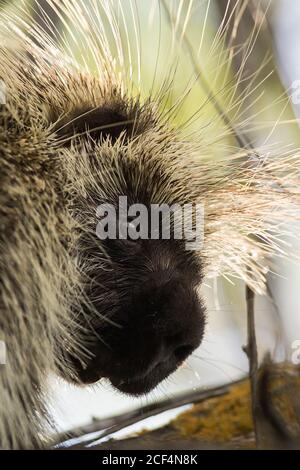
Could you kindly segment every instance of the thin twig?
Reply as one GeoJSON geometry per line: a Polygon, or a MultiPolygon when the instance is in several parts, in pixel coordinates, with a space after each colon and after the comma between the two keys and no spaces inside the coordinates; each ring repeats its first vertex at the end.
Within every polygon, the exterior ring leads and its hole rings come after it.
{"type": "Polygon", "coordinates": [[[258,368],[258,360],[257,347],[255,325],[255,316],[254,307],[255,295],[252,289],[246,284],[246,292],[247,314],[247,333],[248,337],[247,341],[247,345],[244,349],[248,357],[249,363],[249,373],[251,389],[252,411],[253,422],[256,439],[256,443],[259,444],[259,432],[257,420],[257,410],[258,406],[257,397],[258,368]]]}
{"type": "MultiPolygon", "coordinates": [[[[198,403],[208,399],[226,394],[231,386],[242,382],[245,379],[243,378],[234,382],[207,390],[198,390],[180,395],[170,399],[165,400],[130,411],[121,415],[95,421],[88,425],[79,427],[56,436],[56,441],[61,446],[66,443],[66,441],[77,437],[103,430],[101,437],[109,435],[130,425],[138,422],[148,417],[153,416],[168,410],[187,404],[198,403]]],[[[92,436],[91,439],[85,439],[85,444],[96,439],[92,436]]]]}

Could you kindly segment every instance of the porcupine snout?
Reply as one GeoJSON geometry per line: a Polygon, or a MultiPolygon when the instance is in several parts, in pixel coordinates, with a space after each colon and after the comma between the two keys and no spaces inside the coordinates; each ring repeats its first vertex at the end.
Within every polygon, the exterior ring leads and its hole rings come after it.
{"type": "Polygon", "coordinates": [[[185,360],[200,344],[204,333],[205,321],[205,310],[197,290],[197,285],[193,281],[198,277],[194,272],[188,273],[182,268],[177,270],[159,269],[149,273],[140,280],[126,286],[127,293],[111,318],[116,324],[105,322],[96,330],[101,339],[95,343],[91,350],[93,357],[84,369],[77,369],[81,382],[90,383],[97,381],[101,377],[107,377],[114,387],[123,392],[133,395],[148,393],[180,366],[185,360]]]}
{"type": "Polygon", "coordinates": [[[196,292],[180,277],[164,280],[164,273],[154,275],[155,279],[149,281],[147,285],[133,296],[133,301],[125,317],[129,316],[133,317],[126,325],[120,336],[120,370],[117,366],[113,367],[110,379],[113,385],[123,392],[137,394],[148,392],[171,373],[175,371],[180,365],[200,344],[204,330],[204,318],[202,305],[196,292]],[[126,340],[126,353],[121,351],[126,340]]]}

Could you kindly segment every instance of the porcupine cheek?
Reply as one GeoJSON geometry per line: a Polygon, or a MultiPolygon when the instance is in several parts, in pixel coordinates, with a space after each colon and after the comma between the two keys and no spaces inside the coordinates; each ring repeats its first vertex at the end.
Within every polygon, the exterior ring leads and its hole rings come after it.
{"type": "Polygon", "coordinates": [[[103,377],[108,378],[114,387],[123,392],[132,395],[141,395],[150,391],[175,370],[200,344],[204,333],[205,317],[204,308],[196,290],[192,288],[182,278],[170,280],[165,285],[157,285],[157,281],[151,282],[139,290],[134,297],[134,301],[122,306],[115,319],[119,326],[107,325],[99,334],[102,338],[103,342],[97,344],[93,351],[94,357],[84,370],[79,371],[79,377],[83,383],[92,383],[103,377]]]}

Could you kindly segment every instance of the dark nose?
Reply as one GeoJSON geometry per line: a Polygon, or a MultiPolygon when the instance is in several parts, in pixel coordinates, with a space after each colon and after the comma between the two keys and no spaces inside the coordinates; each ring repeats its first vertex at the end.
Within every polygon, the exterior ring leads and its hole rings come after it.
{"type": "Polygon", "coordinates": [[[152,351],[152,356],[150,360],[149,368],[152,369],[158,365],[169,364],[170,368],[176,368],[184,362],[200,344],[202,335],[201,328],[199,328],[198,332],[187,331],[181,332],[176,335],[157,338],[156,343],[152,351]]]}
{"type": "Polygon", "coordinates": [[[148,308],[149,316],[152,320],[150,325],[144,325],[145,329],[142,328],[141,333],[149,347],[151,353],[148,357],[148,369],[152,369],[159,365],[163,365],[167,366],[171,369],[175,369],[199,346],[203,336],[204,328],[204,310],[196,291],[180,282],[171,282],[156,291],[156,295],[152,296],[148,303],[148,308]]]}
{"type": "Polygon", "coordinates": [[[149,392],[170,375],[200,344],[204,333],[205,321],[205,309],[193,283],[179,275],[175,278],[174,273],[164,273],[160,276],[156,276],[147,282],[139,283],[131,290],[131,295],[127,295],[126,300],[112,317],[115,325],[106,322],[101,323],[97,340],[92,345],[91,352],[93,356],[85,368],[76,366],[80,380],[84,383],[92,383],[103,377],[109,379],[112,385],[123,393],[134,395],[141,395],[149,392]]]}
{"type": "Polygon", "coordinates": [[[115,346],[114,351],[117,355],[118,360],[108,375],[113,385],[122,392],[137,395],[147,393],[155,387],[177,369],[180,364],[199,346],[203,336],[205,323],[204,308],[195,290],[189,285],[182,282],[171,282],[154,288],[148,285],[135,296],[134,309],[134,316],[131,312],[131,320],[124,329],[121,329],[119,339],[115,338],[115,346]]]}
{"type": "Polygon", "coordinates": [[[195,338],[189,335],[184,335],[181,339],[179,338],[173,339],[175,338],[167,338],[166,343],[170,352],[170,356],[176,364],[180,364],[199,346],[200,342],[200,337],[199,341],[195,341],[195,338]]]}

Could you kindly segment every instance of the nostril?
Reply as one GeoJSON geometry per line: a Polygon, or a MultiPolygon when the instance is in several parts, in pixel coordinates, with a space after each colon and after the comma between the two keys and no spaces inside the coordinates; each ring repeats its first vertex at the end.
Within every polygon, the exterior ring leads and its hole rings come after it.
{"type": "Polygon", "coordinates": [[[189,345],[183,345],[179,347],[178,347],[174,350],[174,354],[176,361],[176,362],[180,363],[184,361],[193,351],[194,350],[193,346],[189,345]]]}

